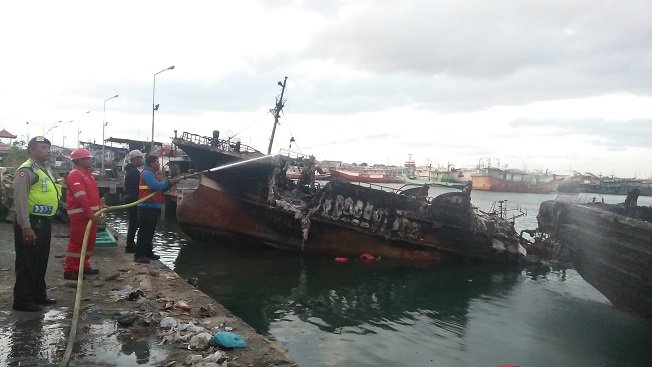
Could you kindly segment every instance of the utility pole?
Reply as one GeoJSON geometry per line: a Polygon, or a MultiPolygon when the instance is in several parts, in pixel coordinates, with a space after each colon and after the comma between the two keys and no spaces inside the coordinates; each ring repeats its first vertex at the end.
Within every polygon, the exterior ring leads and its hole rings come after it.
{"type": "Polygon", "coordinates": [[[276,127],[277,127],[280,114],[284,106],[284,102],[283,98],[286,85],[287,77],[286,75],[283,82],[276,83],[283,88],[280,95],[276,100],[276,104],[275,108],[270,110],[274,116],[275,119],[271,137],[267,153],[270,156],[271,152],[274,139],[276,127]]]}

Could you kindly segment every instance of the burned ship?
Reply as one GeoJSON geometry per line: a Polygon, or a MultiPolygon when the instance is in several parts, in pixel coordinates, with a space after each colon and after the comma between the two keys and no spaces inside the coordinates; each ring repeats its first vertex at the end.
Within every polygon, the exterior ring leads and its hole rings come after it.
{"type": "Polygon", "coordinates": [[[546,234],[570,251],[573,266],[583,278],[605,296],[615,306],[652,321],[652,208],[639,206],[627,207],[622,204],[609,204],[594,202],[584,204],[572,202],[546,201],[541,204],[537,218],[539,231],[546,234]]]}
{"type": "MultiPolygon", "coordinates": [[[[358,256],[365,253],[383,257],[416,260],[435,260],[450,256],[481,259],[510,263],[518,263],[525,254],[512,224],[502,218],[477,211],[471,204],[469,194],[460,192],[448,193],[432,198],[427,198],[427,190],[421,188],[399,191],[371,185],[366,186],[333,181],[321,187],[314,180],[314,157],[276,155],[268,159],[251,161],[228,169],[202,174],[198,188],[184,196],[177,208],[177,220],[184,232],[192,238],[206,240],[227,235],[243,236],[274,247],[291,251],[319,253],[340,256],[358,256]],[[301,166],[305,174],[296,181],[288,179],[286,172],[290,166],[301,166]]],[[[216,166],[265,156],[259,151],[236,151],[223,141],[216,142],[211,138],[185,133],[179,138],[175,138],[174,143],[190,156],[198,169],[205,170],[216,166]]]]}
{"type": "Polygon", "coordinates": [[[298,252],[327,254],[337,256],[358,256],[362,254],[392,258],[415,260],[436,260],[451,256],[509,263],[517,263],[524,259],[525,252],[511,223],[497,216],[480,212],[471,205],[469,193],[448,193],[432,198],[427,197],[427,186],[401,191],[370,185],[365,186],[343,182],[330,182],[322,187],[315,180],[315,159],[311,156],[270,155],[276,126],[284,103],[283,96],[286,81],[277,83],[283,88],[272,112],[275,118],[267,159],[259,159],[266,154],[228,139],[221,139],[216,131],[211,138],[187,133],[173,140],[174,144],[188,154],[196,170],[208,170],[217,166],[239,162],[247,162],[223,170],[206,172],[200,176],[200,183],[196,190],[185,195],[178,204],[176,215],[182,230],[194,239],[209,240],[215,237],[232,236],[245,237],[276,248],[298,252]],[[299,167],[302,173],[297,181],[288,179],[287,171],[299,167]]]}

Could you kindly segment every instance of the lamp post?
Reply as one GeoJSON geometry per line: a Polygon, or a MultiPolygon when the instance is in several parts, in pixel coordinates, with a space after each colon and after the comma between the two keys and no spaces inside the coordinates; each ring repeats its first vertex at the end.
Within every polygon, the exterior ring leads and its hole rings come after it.
{"type": "Polygon", "coordinates": [[[168,70],[172,70],[176,67],[175,66],[171,66],[154,74],[153,79],[153,88],[152,109],[152,124],[151,141],[150,154],[153,153],[154,149],[154,136],[155,116],[155,112],[158,108],[158,107],[155,103],[155,95],[156,75],[168,70]]]}
{"type": "Polygon", "coordinates": [[[77,131],[77,147],[79,148],[81,147],[80,138],[81,131],[80,128],[80,120],[85,114],[89,114],[90,112],[91,111],[86,111],[78,118],[77,131]]]}
{"type": "Polygon", "coordinates": [[[105,126],[109,123],[105,121],[106,103],[108,101],[115,98],[119,97],[119,95],[117,94],[113,96],[104,100],[103,109],[103,113],[102,134],[102,140],[101,161],[101,177],[105,177],[104,165],[105,157],[105,126]]]}
{"type": "Polygon", "coordinates": [[[28,143],[30,139],[29,130],[29,123],[27,120],[26,125],[26,143],[28,143]]]}
{"type": "Polygon", "coordinates": [[[73,120],[69,120],[71,121],[64,122],[61,124],[62,128],[62,153],[65,146],[65,124],[73,122],[73,120]]]}
{"type": "Polygon", "coordinates": [[[60,121],[53,123],[49,129],[48,130],[51,134],[51,144],[54,140],[54,130],[58,125],[58,124],[62,122],[61,119],[60,121]]]}

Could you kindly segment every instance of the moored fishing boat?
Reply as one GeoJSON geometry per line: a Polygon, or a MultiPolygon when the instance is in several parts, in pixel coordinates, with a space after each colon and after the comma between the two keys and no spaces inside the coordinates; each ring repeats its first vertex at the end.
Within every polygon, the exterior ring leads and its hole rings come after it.
{"type": "Polygon", "coordinates": [[[545,176],[543,177],[526,173],[520,170],[504,170],[493,167],[481,168],[472,177],[473,190],[504,192],[533,193],[549,193],[553,191],[554,183],[555,179],[554,176],[545,176]]]}
{"type": "Polygon", "coordinates": [[[539,231],[546,233],[563,246],[570,250],[573,266],[584,279],[607,297],[612,304],[639,316],[652,320],[652,207],[626,207],[622,204],[589,203],[585,204],[556,201],[546,201],[541,204],[537,218],[539,231]]]}

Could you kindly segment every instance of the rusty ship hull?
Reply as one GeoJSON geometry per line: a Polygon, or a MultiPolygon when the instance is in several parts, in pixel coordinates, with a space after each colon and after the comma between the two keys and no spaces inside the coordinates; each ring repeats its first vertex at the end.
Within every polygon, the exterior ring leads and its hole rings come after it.
{"type": "Polygon", "coordinates": [[[539,230],[549,235],[571,251],[573,265],[582,277],[605,296],[612,304],[633,314],[652,320],[652,208],[646,207],[627,208],[619,204],[606,204],[598,203],[582,204],[553,201],[546,201],[541,204],[538,216],[539,230]]]}
{"type": "Polygon", "coordinates": [[[523,259],[524,253],[511,223],[494,218],[478,216],[463,193],[449,193],[436,198],[430,204],[397,194],[346,183],[330,182],[300,205],[292,205],[287,197],[281,196],[272,201],[261,201],[252,196],[235,195],[228,184],[222,185],[219,177],[202,176],[198,190],[183,197],[177,208],[177,219],[185,233],[196,239],[206,240],[232,235],[249,238],[270,246],[288,251],[326,254],[336,256],[358,256],[364,253],[385,257],[412,260],[438,260],[444,258],[470,258],[495,262],[516,263],[523,259]]]}

